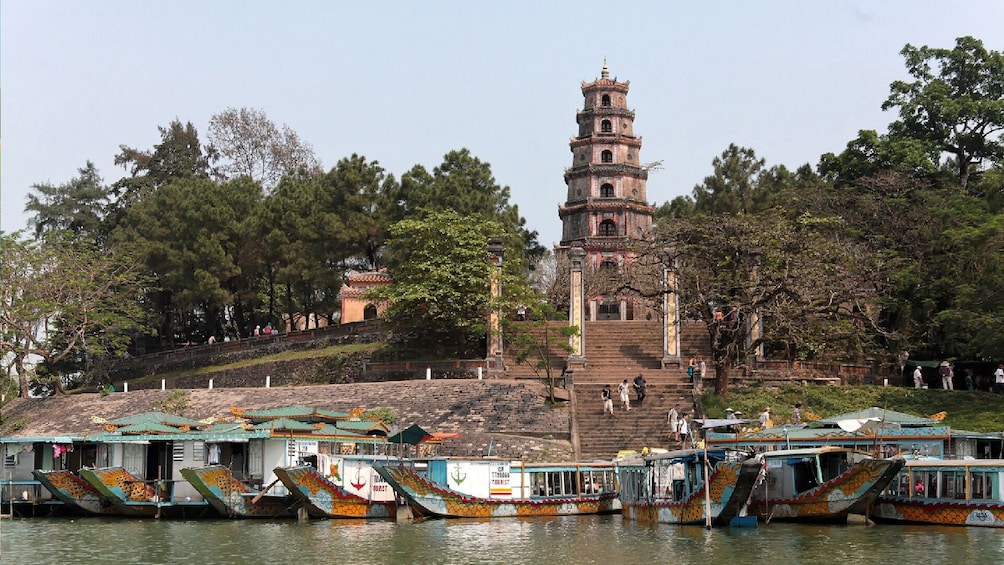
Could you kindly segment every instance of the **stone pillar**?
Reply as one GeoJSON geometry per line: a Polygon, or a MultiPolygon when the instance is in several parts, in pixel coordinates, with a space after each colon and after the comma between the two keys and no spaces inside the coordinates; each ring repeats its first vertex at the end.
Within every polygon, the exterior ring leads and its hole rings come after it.
{"type": "MultiPolygon", "coordinates": [[[[762,334],[762,321],[758,310],[754,309],[750,314],[749,323],[750,324],[748,333],[747,348],[761,338],[762,334]]],[[[762,342],[750,351],[758,362],[764,359],[763,353],[764,348],[762,342]]]]}
{"type": "Polygon", "coordinates": [[[489,261],[492,266],[490,286],[489,335],[487,358],[489,366],[499,370],[504,369],[503,348],[503,341],[501,327],[501,315],[499,308],[501,297],[501,273],[504,248],[501,239],[493,238],[488,240],[487,247],[489,254],[489,261]]]}
{"type": "Polygon", "coordinates": [[[664,258],[664,264],[662,281],[663,289],[663,349],[662,368],[681,366],[680,353],[680,332],[679,301],[677,293],[675,293],[676,273],[671,270],[666,262],[672,259],[664,258]]]}
{"type": "Polygon", "coordinates": [[[569,313],[569,325],[578,327],[579,333],[568,338],[571,351],[568,361],[569,367],[586,367],[585,348],[585,307],[583,273],[583,265],[586,254],[580,242],[573,242],[569,249],[568,254],[570,262],[570,290],[569,313]]]}

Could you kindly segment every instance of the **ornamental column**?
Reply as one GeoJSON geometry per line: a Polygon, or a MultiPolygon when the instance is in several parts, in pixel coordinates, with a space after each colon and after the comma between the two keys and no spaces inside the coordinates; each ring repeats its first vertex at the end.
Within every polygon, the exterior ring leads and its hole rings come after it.
{"type": "Polygon", "coordinates": [[[585,307],[583,275],[583,264],[586,254],[581,242],[573,242],[568,251],[568,255],[570,262],[570,289],[569,312],[569,327],[578,327],[578,332],[568,338],[571,351],[568,361],[568,367],[586,367],[585,350],[585,315],[584,311],[585,307]]]}
{"type": "Polygon", "coordinates": [[[501,316],[499,311],[501,300],[501,273],[504,248],[501,239],[493,238],[488,240],[487,247],[489,255],[489,263],[493,266],[490,276],[489,331],[488,363],[489,367],[501,370],[504,368],[503,349],[503,341],[501,327],[501,316]]]}
{"type": "Polygon", "coordinates": [[[676,274],[670,267],[668,258],[663,258],[663,274],[662,278],[663,292],[663,356],[661,365],[663,369],[670,367],[680,367],[680,334],[679,301],[678,296],[675,292],[676,274]]]}

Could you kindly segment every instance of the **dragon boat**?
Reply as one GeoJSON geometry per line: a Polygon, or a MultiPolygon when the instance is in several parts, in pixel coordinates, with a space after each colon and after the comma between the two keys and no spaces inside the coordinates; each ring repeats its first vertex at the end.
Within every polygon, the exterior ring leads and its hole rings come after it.
{"type": "Polygon", "coordinates": [[[229,468],[221,465],[210,465],[210,466],[182,469],[181,474],[204,498],[220,515],[235,518],[278,518],[295,516],[296,499],[288,495],[267,493],[267,489],[260,491],[253,489],[235,477],[229,468]]]}
{"type": "Polygon", "coordinates": [[[909,459],[895,479],[879,497],[870,516],[877,522],[993,527],[1004,528],[1004,459],[959,459],[951,460],[929,459],[909,459]]]}
{"type": "Polygon", "coordinates": [[[620,460],[617,465],[622,511],[625,519],[654,523],[715,525],[713,526],[744,525],[748,501],[755,485],[761,475],[761,464],[747,455],[720,449],[708,451],[696,449],[687,449],[647,455],[631,455],[620,460]]]}
{"type": "Polygon", "coordinates": [[[309,516],[320,518],[389,518],[395,516],[396,498],[393,490],[373,469],[371,462],[376,461],[386,461],[386,459],[356,458],[342,457],[332,459],[333,463],[329,464],[327,474],[310,465],[274,468],[273,472],[296,501],[304,506],[309,516]]]}
{"type": "Polygon", "coordinates": [[[843,447],[823,446],[822,447],[769,451],[755,457],[764,466],[765,479],[752,492],[749,513],[764,521],[817,522],[846,522],[849,513],[867,515],[879,495],[894,478],[904,465],[904,459],[877,459],[866,453],[843,447]]]}
{"type": "Polygon", "coordinates": [[[611,463],[582,464],[571,463],[555,464],[525,464],[519,461],[484,459],[473,460],[444,458],[421,461],[375,462],[372,467],[420,516],[454,518],[488,518],[593,514],[619,512],[621,507],[616,488],[616,475],[611,463]]]}

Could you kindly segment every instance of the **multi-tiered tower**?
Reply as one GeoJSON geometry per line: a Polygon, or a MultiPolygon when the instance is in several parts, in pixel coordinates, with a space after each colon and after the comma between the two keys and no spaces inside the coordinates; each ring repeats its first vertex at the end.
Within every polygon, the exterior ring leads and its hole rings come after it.
{"type": "MultiPolygon", "coordinates": [[[[561,247],[565,248],[579,242],[586,254],[584,269],[622,269],[631,262],[631,245],[647,238],[651,231],[654,208],[648,204],[646,193],[647,170],[640,163],[641,138],[635,136],[633,126],[635,113],[627,107],[626,99],[630,83],[610,79],[605,60],[600,78],[592,82],[583,82],[581,88],[585,101],[583,109],[577,112],[578,136],[569,141],[574,163],[565,172],[564,178],[567,186],[567,198],[564,206],[559,206],[559,216],[563,223],[561,247]]],[[[632,319],[634,312],[631,302],[614,296],[590,298],[590,319],[632,319]]]]}

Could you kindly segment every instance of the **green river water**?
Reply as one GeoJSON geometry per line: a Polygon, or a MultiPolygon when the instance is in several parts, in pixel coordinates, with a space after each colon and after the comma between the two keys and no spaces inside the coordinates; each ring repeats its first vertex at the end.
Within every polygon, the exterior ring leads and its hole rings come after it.
{"type": "Polygon", "coordinates": [[[813,526],[772,523],[753,529],[706,529],[691,526],[645,525],[621,520],[621,516],[585,516],[535,519],[503,519],[491,521],[435,520],[400,525],[387,521],[316,520],[303,523],[292,521],[167,521],[95,518],[20,518],[0,520],[0,561],[4,564],[272,564],[416,564],[519,563],[571,565],[596,563],[605,565],[673,563],[746,564],[948,564],[967,565],[1004,563],[1004,530],[988,529],[854,524],[813,526]]]}

